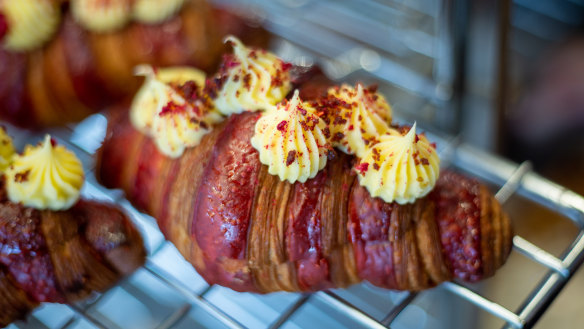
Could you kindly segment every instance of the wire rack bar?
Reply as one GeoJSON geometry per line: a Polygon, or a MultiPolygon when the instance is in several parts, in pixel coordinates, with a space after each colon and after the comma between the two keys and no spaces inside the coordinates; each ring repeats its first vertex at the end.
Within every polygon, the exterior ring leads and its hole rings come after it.
{"type": "Polygon", "coordinates": [[[520,236],[513,236],[513,245],[516,250],[522,254],[543,265],[554,270],[566,278],[570,275],[570,271],[566,267],[562,261],[549,253],[533,244],[520,236]]]}
{"type": "Polygon", "coordinates": [[[530,162],[524,162],[518,166],[511,176],[508,179],[503,186],[499,189],[495,195],[495,198],[500,202],[498,203],[504,204],[515,192],[519,188],[522,178],[530,171],[532,166],[530,162]]]}
{"type": "Polygon", "coordinates": [[[314,295],[330,305],[334,308],[341,310],[343,314],[351,318],[369,328],[385,329],[386,327],[378,321],[366,313],[332,292],[328,291],[321,291],[314,294],[314,295]]]}
{"type": "Polygon", "coordinates": [[[186,304],[173,313],[158,326],[157,325],[156,329],[167,329],[171,328],[182,320],[189,312],[192,308],[192,304],[186,304]]]}
{"type": "Polygon", "coordinates": [[[556,272],[552,272],[547,275],[525,300],[524,304],[520,307],[518,313],[521,318],[526,320],[526,328],[532,327],[549,306],[584,260],[584,231],[580,233],[566,257],[570,259],[566,262],[569,269],[569,276],[563,276],[556,272]]]}
{"type": "Polygon", "coordinates": [[[208,301],[200,296],[192,292],[187,288],[183,286],[180,282],[168,278],[166,274],[149,261],[147,263],[144,268],[155,277],[169,286],[173,288],[191,301],[195,306],[200,307],[229,328],[234,329],[241,329],[245,328],[244,326],[208,301]]]}
{"type": "MultiPolygon", "coordinates": [[[[520,318],[523,319],[524,324],[524,328],[531,328],[549,306],[554,299],[563,287],[567,281],[566,278],[555,272],[551,272],[533,291],[531,295],[524,300],[524,304],[519,309],[518,313],[520,318]]],[[[505,328],[511,328],[508,324],[505,328]]]]}
{"type": "Polygon", "coordinates": [[[444,282],[441,286],[447,290],[459,296],[494,315],[506,321],[514,327],[517,328],[523,328],[524,322],[521,317],[499,304],[489,300],[477,293],[461,285],[451,282],[444,282]]]}
{"type": "Polygon", "coordinates": [[[77,323],[80,319],[80,317],[78,316],[73,316],[67,320],[60,328],[63,329],[65,329],[70,327],[77,323]]]}
{"type": "Polygon", "coordinates": [[[407,296],[402,299],[399,303],[395,305],[381,322],[383,325],[388,326],[392,323],[399,314],[411,303],[412,303],[418,294],[417,292],[412,292],[414,293],[408,293],[407,296]]]}
{"type": "Polygon", "coordinates": [[[284,312],[269,326],[269,329],[275,329],[279,328],[299,309],[310,299],[311,295],[312,294],[302,294],[300,298],[284,312]]]}
{"type": "Polygon", "coordinates": [[[75,305],[69,305],[69,308],[74,311],[77,315],[83,318],[98,328],[101,329],[115,328],[115,326],[111,325],[105,324],[101,321],[97,319],[75,305]]]}

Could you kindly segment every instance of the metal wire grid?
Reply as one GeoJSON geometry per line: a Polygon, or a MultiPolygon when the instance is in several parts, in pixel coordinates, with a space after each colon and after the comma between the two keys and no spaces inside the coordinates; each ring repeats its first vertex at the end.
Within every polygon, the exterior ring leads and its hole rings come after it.
{"type": "MultiPolygon", "coordinates": [[[[235,298],[234,304],[258,303],[247,299],[237,300],[242,295],[221,287],[205,285],[194,271],[176,276],[173,272],[173,262],[179,263],[184,262],[173,247],[162,239],[153,219],[135,210],[119,191],[107,190],[97,184],[93,177],[92,156],[95,146],[95,138],[103,132],[105,118],[98,115],[89,119],[73,131],[58,130],[50,132],[63,143],[75,150],[89,170],[88,180],[83,192],[84,196],[113,201],[127,210],[144,233],[149,255],[146,265],[135,274],[108,292],[94,297],[87,301],[69,306],[48,305],[35,312],[24,322],[17,322],[11,326],[19,328],[123,328],[127,327],[146,328],[186,328],[194,326],[236,328],[256,327],[279,328],[296,328],[308,324],[294,320],[304,317],[298,315],[312,303],[320,303],[333,310],[341,323],[348,327],[379,328],[408,326],[395,321],[409,308],[413,308],[416,301],[437,291],[447,293],[488,312],[505,321],[507,328],[531,328],[569,280],[584,260],[584,198],[540,177],[532,171],[528,163],[517,165],[465,145],[460,145],[457,138],[449,139],[431,136],[432,140],[437,140],[443,164],[469,173],[498,187],[496,198],[503,204],[513,195],[520,195],[572,220],[578,226],[578,234],[560,259],[516,234],[513,239],[513,252],[522,254],[547,269],[547,275],[523,298],[522,306],[512,311],[496,301],[490,300],[480,292],[464,284],[453,282],[445,283],[435,289],[418,293],[393,292],[361,284],[359,288],[370,292],[363,298],[375,298],[375,294],[392,295],[393,303],[388,307],[382,305],[383,312],[372,312],[371,308],[361,307],[354,298],[343,296],[344,290],[326,291],[309,294],[289,294],[257,297],[286,301],[276,307],[270,321],[258,322],[253,319],[252,304],[244,311],[238,310],[232,313],[226,305],[230,298],[235,298]],[[138,300],[145,300],[164,289],[169,290],[170,297],[162,303],[171,304],[170,309],[155,322],[146,321],[140,322],[139,318],[124,319],[126,309],[132,315],[132,306],[119,297],[120,293],[127,294],[138,300]],[[209,319],[184,324],[186,317],[209,319]],[[101,305],[113,304],[106,311],[97,311],[101,305]],[[146,278],[147,282],[135,283],[137,277],[146,278]],[[167,264],[160,264],[160,258],[166,259],[167,264]],[[196,283],[191,279],[197,277],[200,282],[196,283]]],[[[41,137],[16,130],[17,140],[37,141],[41,137]]],[[[147,312],[156,312],[155,307],[147,312]]]]}

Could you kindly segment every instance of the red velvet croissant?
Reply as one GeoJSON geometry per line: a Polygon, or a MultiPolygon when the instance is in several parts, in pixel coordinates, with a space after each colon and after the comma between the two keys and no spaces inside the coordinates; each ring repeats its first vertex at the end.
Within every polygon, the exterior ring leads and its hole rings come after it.
{"type": "Polygon", "coordinates": [[[67,211],[40,211],[7,201],[4,186],[4,178],[0,176],[0,327],[4,327],[16,320],[21,319],[41,302],[70,303],[81,299],[96,291],[102,292],[142,265],[145,259],[145,252],[142,240],[138,232],[131,224],[127,216],[114,207],[92,201],[80,201],[72,208],[67,211]]]}
{"type": "MultiPolygon", "coordinates": [[[[107,136],[100,153],[97,171],[102,183],[109,187],[122,188],[131,202],[156,218],[163,233],[210,284],[219,284],[236,290],[265,293],[275,291],[309,291],[346,286],[365,280],[384,288],[417,291],[456,278],[469,281],[476,281],[492,275],[505,261],[511,249],[512,232],[509,219],[487,188],[476,181],[452,172],[443,172],[433,191],[413,204],[401,205],[374,198],[358,182],[352,169],[354,158],[339,152],[315,178],[292,184],[268,173],[267,166],[261,164],[257,153],[250,142],[259,113],[246,113],[233,115],[206,135],[198,146],[187,150],[179,159],[171,159],[161,154],[151,139],[133,128],[125,112],[117,110],[110,115],[107,136]]],[[[303,84],[301,92],[305,101],[322,89],[322,85],[312,80],[303,84]]]]}
{"type": "MultiPolygon", "coordinates": [[[[147,24],[134,22],[117,31],[105,33],[94,33],[86,30],[76,23],[67,9],[67,5],[63,5],[64,16],[57,34],[42,48],[27,52],[16,52],[0,49],[0,119],[24,127],[32,128],[58,125],[79,120],[110,105],[135,92],[139,86],[139,80],[133,76],[133,70],[136,65],[148,63],[154,66],[189,65],[208,71],[215,69],[225,48],[223,41],[224,35],[234,34],[251,44],[265,46],[269,35],[263,30],[253,26],[243,18],[226,11],[213,8],[202,0],[188,0],[177,17],[157,24],[147,24]]],[[[0,5],[0,41],[2,37],[3,19],[0,5]]]]}

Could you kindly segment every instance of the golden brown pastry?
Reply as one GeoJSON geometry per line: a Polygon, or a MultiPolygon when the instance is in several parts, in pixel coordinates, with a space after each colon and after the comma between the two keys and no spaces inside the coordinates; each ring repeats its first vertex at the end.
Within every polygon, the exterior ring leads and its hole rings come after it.
{"type": "Polygon", "coordinates": [[[17,319],[21,319],[42,302],[62,303],[70,303],[81,299],[96,291],[101,293],[142,265],[145,259],[145,253],[140,235],[123,212],[111,206],[93,201],[80,201],[72,208],[66,211],[37,210],[7,201],[2,176],[0,190],[0,327],[6,326],[17,319]]]}
{"type": "MultiPolygon", "coordinates": [[[[123,189],[133,204],[156,218],[163,233],[210,284],[219,284],[236,290],[264,293],[275,291],[311,291],[346,286],[365,280],[383,288],[418,291],[456,278],[468,281],[476,281],[492,275],[505,261],[511,249],[512,232],[509,219],[487,188],[476,181],[452,172],[442,172],[433,189],[412,202],[396,203],[374,198],[357,177],[369,167],[355,156],[335,151],[325,152],[326,165],[307,180],[290,182],[272,173],[259,157],[264,145],[252,145],[260,120],[278,112],[309,119],[300,122],[303,132],[288,134],[283,144],[265,144],[265,149],[283,147],[297,136],[304,136],[325,121],[332,127],[350,121],[348,114],[332,119],[325,112],[350,108],[353,103],[325,96],[330,83],[321,75],[274,61],[275,77],[282,77],[282,71],[291,72],[291,85],[300,91],[287,96],[304,99],[304,103],[291,99],[264,113],[254,112],[254,105],[241,113],[236,112],[209,130],[198,118],[206,118],[205,110],[190,121],[200,124],[191,128],[208,130],[197,145],[188,148],[179,156],[160,146],[168,146],[167,134],[158,135],[156,119],[174,115],[181,118],[198,105],[174,107],[170,102],[138,131],[123,110],[127,105],[110,112],[107,136],[99,155],[97,173],[104,186],[123,189]]],[[[213,99],[216,104],[229,103],[231,98],[246,99],[245,91],[263,94],[251,100],[266,99],[262,95],[271,91],[260,87],[263,77],[254,78],[251,62],[266,63],[259,50],[249,50],[250,61],[227,56],[220,72],[206,83],[202,94],[183,91],[196,89],[196,80],[174,88],[182,95],[188,94],[193,101],[213,99]],[[242,87],[234,91],[225,84],[242,82],[242,87]],[[233,67],[234,75],[226,74],[233,67]]],[[[298,163],[299,152],[286,150],[283,154],[284,168],[298,163]]],[[[274,121],[274,134],[288,132],[292,121],[274,121]]],[[[333,134],[329,131],[325,137],[341,142],[344,134],[339,131],[333,134]]],[[[426,137],[414,135],[411,142],[433,150],[428,144],[417,144],[426,137]]],[[[417,158],[416,165],[429,166],[427,158],[417,158]]],[[[379,98],[374,95],[366,99],[375,107],[379,98]]],[[[400,130],[407,132],[413,129],[394,127],[401,139],[400,130]]],[[[277,79],[272,78],[271,86],[281,86],[277,79]]],[[[372,137],[365,142],[377,145],[372,137]]],[[[259,72],[269,72],[267,64],[259,72]]]]}
{"type": "Polygon", "coordinates": [[[123,277],[130,274],[145,262],[145,254],[142,239],[125,214],[116,207],[98,202],[79,199],[84,177],[82,165],[74,154],[47,136],[45,141],[35,146],[29,145],[22,154],[17,154],[10,138],[0,126],[0,328],[22,318],[42,302],[69,303],[80,300],[93,292],[103,292],[123,277]]]}

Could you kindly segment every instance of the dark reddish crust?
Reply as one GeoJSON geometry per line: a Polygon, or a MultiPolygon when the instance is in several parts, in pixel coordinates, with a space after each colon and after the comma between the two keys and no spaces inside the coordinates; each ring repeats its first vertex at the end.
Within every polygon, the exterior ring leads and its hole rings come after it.
{"type": "MultiPolygon", "coordinates": [[[[124,172],[122,169],[126,167],[128,152],[128,147],[123,147],[115,143],[104,143],[100,150],[101,155],[97,161],[103,161],[107,158],[107,165],[98,164],[98,168],[100,168],[99,177],[101,183],[109,188],[120,187],[127,188],[127,186],[121,186],[124,172]]],[[[133,129],[126,129],[130,126],[129,117],[121,108],[116,108],[108,112],[108,127],[105,140],[128,141],[126,145],[131,145],[131,141],[140,133],[133,129]]]]}
{"type": "Polygon", "coordinates": [[[0,77],[2,77],[3,83],[0,83],[0,119],[9,121],[19,126],[36,126],[35,116],[26,94],[27,58],[25,54],[11,53],[0,48],[0,77]]]}
{"type": "Polygon", "coordinates": [[[239,266],[233,273],[223,262],[229,260],[241,260],[245,262],[246,256],[247,235],[250,222],[252,202],[254,198],[258,175],[261,165],[258,159],[258,154],[249,141],[253,135],[255,123],[261,114],[255,113],[246,113],[241,115],[234,115],[229,118],[215,145],[211,158],[208,163],[198,193],[192,227],[194,236],[206,257],[206,267],[201,274],[209,282],[228,286],[236,290],[255,291],[255,287],[249,274],[241,272],[239,266]]]}
{"type": "MultiPolygon", "coordinates": [[[[168,208],[170,204],[169,199],[171,196],[171,191],[173,180],[169,179],[163,185],[157,188],[163,188],[164,194],[160,203],[161,205],[160,214],[168,214],[169,212],[168,208]]],[[[169,235],[167,222],[171,219],[170,216],[162,215],[157,217],[161,231],[165,237],[168,237],[169,235]]],[[[180,163],[178,161],[171,163],[171,168],[168,177],[176,177],[180,169],[180,163]]],[[[154,211],[150,213],[155,213],[154,211]]]]}
{"type": "Polygon", "coordinates": [[[321,201],[324,196],[322,195],[327,177],[327,171],[323,170],[314,178],[302,184],[295,184],[291,199],[288,208],[288,217],[286,231],[286,246],[289,260],[296,263],[298,285],[302,290],[313,291],[335,287],[330,280],[329,264],[323,253],[321,201]]]}
{"type": "Polygon", "coordinates": [[[156,186],[157,181],[156,178],[160,173],[166,156],[159,152],[155,144],[150,141],[147,141],[140,150],[139,156],[136,160],[138,166],[136,171],[133,189],[134,201],[138,209],[149,209],[150,203],[155,189],[164,188],[164,186],[156,186]]]}
{"type": "Polygon", "coordinates": [[[25,210],[19,205],[3,202],[0,206],[0,263],[6,267],[14,280],[27,294],[32,300],[40,302],[64,302],[65,298],[58,288],[52,263],[41,229],[39,212],[34,210],[25,210]]]}
{"type": "Polygon", "coordinates": [[[378,198],[372,198],[366,189],[359,185],[358,181],[355,181],[350,198],[348,209],[349,213],[348,218],[348,239],[352,244],[355,257],[355,262],[360,278],[378,286],[394,289],[398,287],[394,272],[393,255],[393,249],[389,239],[389,234],[393,204],[389,204],[378,198]]]}
{"type": "Polygon", "coordinates": [[[477,181],[452,172],[443,172],[430,197],[436,204],[436,219],[439,229],[445,256],[449,261],[456,277],[468,281],[477,281],[483,277],[483,270],[481,258],[480,205],[480,186],[477,181]]]}
{"type": "Polygon", "coordinates": [[[63,21],[59,34],[59,38],[62,38],[62,50],[66,58],[68,74],[69,75],[77,98],[86,106],[93,109],[101,109],[116,100],[119,99],[120,95],[116,95],[109,91],[105,82],[98,74],[95,60],[90,48],[86,32],[78,26],[70,16],[66,16],[63,21]]]}
{"type": "Polygon", "coordinates": [[[9,31],[9,27],[8,22],[5,15],[0,11],[0,42],[9,31]]]}

